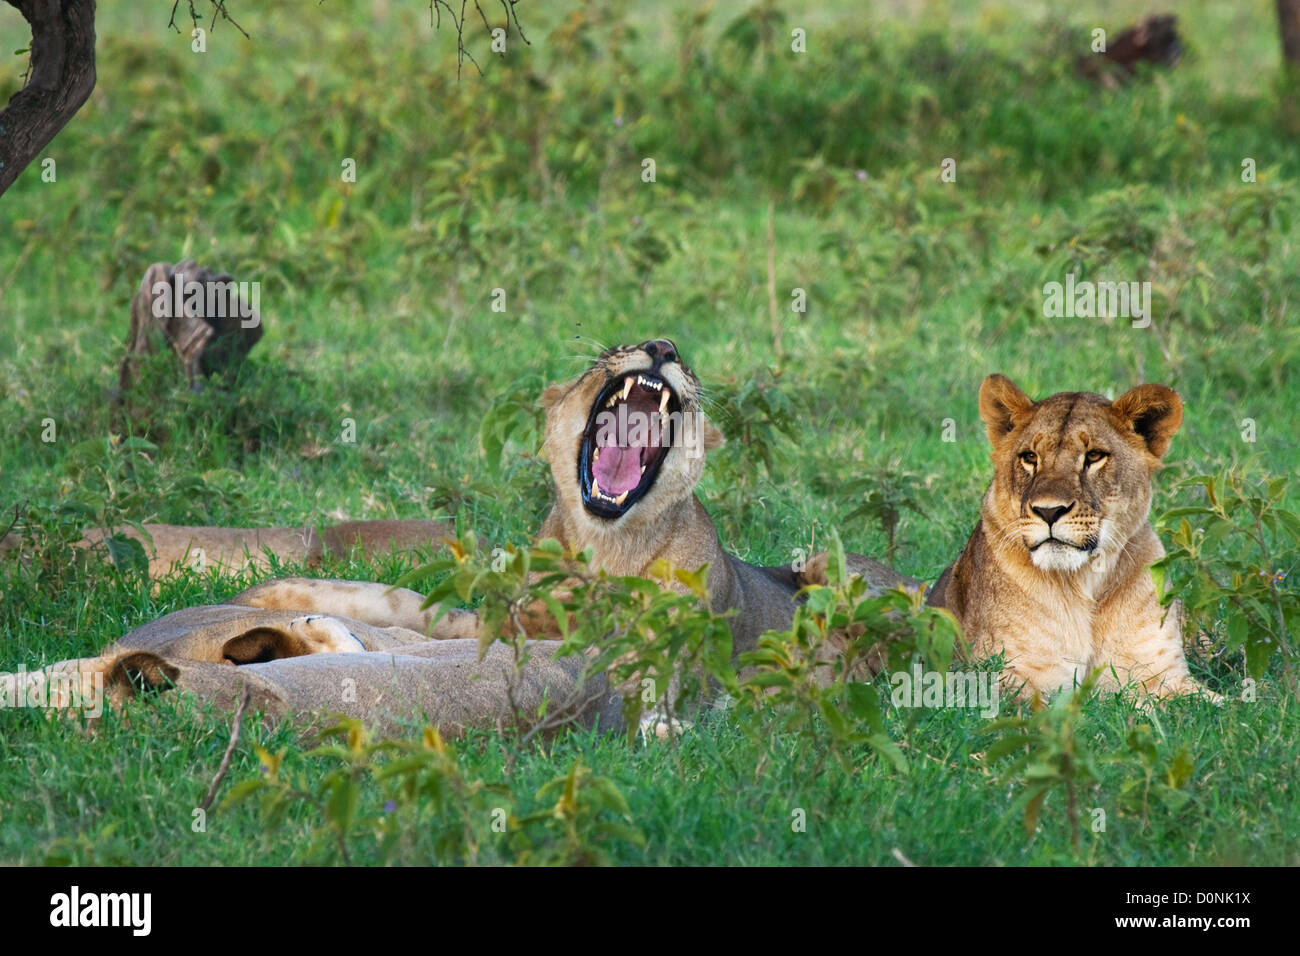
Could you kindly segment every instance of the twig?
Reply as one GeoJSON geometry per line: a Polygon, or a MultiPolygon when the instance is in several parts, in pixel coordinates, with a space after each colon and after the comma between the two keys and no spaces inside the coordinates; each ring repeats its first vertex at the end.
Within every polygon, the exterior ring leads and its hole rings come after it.
{"type": "Polygon", "coordinates": [[[239,741],[243,716],[251,696],[251,689],[246,687],[241,700],[234,715],[232,731],[228,746],[221,761],[217,772],[204,799],[199,805],[199,809],[206,810],[211,804],[221,783],[228,771],[232,755],[239,741]]]}
{"type": "Polygon", "coordinates": [[[27,501],[13,506],[14,518],[3,532],[0,532],[0,540],[3,540],[18,524],[23,513],[27,507],[27,501]]]}
{"type": "Polygon", "coordinates": [[[229,22],[247,39],[251,39],[248,33],[243,29],[241,25],[230,16],[225,6],[225,0],[211,0],[213,7],[213,18],[209,30],[211,31],[215,24],[218,12],[223,19],[229,22]]]}
{"type": "MultiPolygon", "coordinates": [[[[492,28],[486,17],[478,0],[474,0],[474,5],[483,23],[485,30],[490,37],[492,33],[492,28]]],[[[506,51],[502,50],[500,56],[504,59],[506,51]]],[[[506,25],[507,31],[509,27],[509,20],[507,16],[506,25]]]]}
{"type": "Polygon", "coordinates": [[[481,76],[482,70],[477,61],[466,47],[464,41],[464,27],[468,0],[462,0],[459,19],[448,0],[430,0],[430,10],[436,13],[435,29],[441,29],[441,8],[446,8],[457,33],[457,54],[458,60],[457,79],[459,83],[463,61],[467,58],[472,62],[481,76]]]}
{"type": "Polygon", "coordinates": [[[528,730],[519,740],[519,748],[521,749],[538,734],[574,723],[582,718],[587,708],[606,693],[606,689],[601,689],[583,698],[579,687],[576,694],[556,711],[550,713],[528,730]]]}
{"type": "Polygon", "coordinates": [[[769,200],[767,222],[767,267],[769,312],[773,335],[775,352],[779,357],[782,352],[782,335],[778,317],[778,310],[776,294],[774,221],[774,203],[769,200]]]}
{"type": "Polygon", "coordinates": [[[527,45],[531,45],[523,31],[518,19],[515,7],[517,0],[508,0],[508,8],[507,5],[507,0],[501,0],[502,4],[507,10],[507,29],[511,19],[513,19],[516,30],[527,45]]]}
{"type": "MultiPolygon", "coordinates": [[[[212,8],[212,19],[208,28],[208,32],[212,32],[218,16],[229,22],[247,39],[252,39],[241,25],[231,17],[226,6],[226,0],[207,0],[212,8]]],[[[195,6],[195,0],[186,0],[193,30],[199,28],[199,13],[195,6]]],[[[180,0],[174,0],[167,26],[178,33],[182,32],[175,22],[176,14],[180,4],[180,0]]]]}
{"type": "Polygon", "coordinates": [[[174,0],[168,25],[169,28],[173,29],[178,33],[180,32],[179,27],[176,26],[175,19],[180,0],[174,0]]]}

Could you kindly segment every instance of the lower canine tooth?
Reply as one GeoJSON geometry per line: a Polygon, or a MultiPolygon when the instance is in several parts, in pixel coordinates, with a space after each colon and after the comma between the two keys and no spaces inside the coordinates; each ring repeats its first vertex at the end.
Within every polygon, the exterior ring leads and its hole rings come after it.
{"type": "Polygon", "coordinates": [[[621,506],[624,502],[628,496],[629,491],[625,491],[613,499],[615,504],[621,506]]]}

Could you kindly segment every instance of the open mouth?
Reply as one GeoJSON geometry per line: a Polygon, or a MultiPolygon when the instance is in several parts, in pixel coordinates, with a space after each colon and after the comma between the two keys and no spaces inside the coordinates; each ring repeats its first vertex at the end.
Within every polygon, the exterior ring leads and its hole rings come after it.
{"type": "Polygon", "coordinates": [[[619,518],[633,507],[652,486],[673,442],[673,426],[680,416],[680,401],[666,381],[646,371],[629,373],[613,380],[601,391],[592,407],[579,451],[578,468],[583,506],[594,516],[609,519],[619,518]]]}

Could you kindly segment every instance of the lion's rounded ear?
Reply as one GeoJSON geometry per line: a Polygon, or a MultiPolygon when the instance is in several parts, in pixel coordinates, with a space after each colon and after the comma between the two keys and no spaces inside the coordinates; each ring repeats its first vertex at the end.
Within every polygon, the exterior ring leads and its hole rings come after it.
{"type": "Polygon", "coordinates": [[[111,662],[105,671],[104,682],[112,690],[132,696],[139,690],[154,689],[165,689],[175,684],[180,674],[180,669],[161,656],[151,652],[133,651],[122,655],[111,662]]]}
{"type": "Polygon", "coordinates": [[[545,389],[540,398],[539,403],[543,409],[548,409],[561,400],[567,390],[567,385],[561,384],[552,384],[545,389]]]}
{"type": "Polygon", "coordinates": [[[1183,416],[1183,404],[1179,395],[1171,388],[1156,384],[1144,384],[1131,389],[1112,403],[1112,407],[1122,421],[1130,425],[1134,432],[1142,438],[1151,454],[1161,459],[1168,450],[1172,437],[1180,427],[1183,416]]]}
{"type": "Polygon", "coordinates": [[[702,430],[703,446],[706,451],[710,451],[722,447],[725,443],[725,437],[721,430],[714,426],[706,420],[704,420],[702,430]]]}
{"type": "Polygon", "coordinates": [[[979,396],[979,412],[986,425],[990,442],[995,444],[1026,420],[1036,404],[1006,376],[996,373],[988,376],[981,385],[979,396]]]}

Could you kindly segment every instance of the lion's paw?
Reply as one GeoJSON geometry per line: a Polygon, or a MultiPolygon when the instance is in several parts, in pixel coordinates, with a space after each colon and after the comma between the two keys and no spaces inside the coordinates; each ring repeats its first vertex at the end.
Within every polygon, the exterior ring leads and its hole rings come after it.
{"type": "Polygon", "coordinates": [[[647,743],[652,739],[667,741],[670,737],[682,735],[693,727],[692,722],[682,721],[675,718],[670,719],[658,713],[653,713],[643,717],[639,724],[639,730],[642,737],[647,743]]]}

